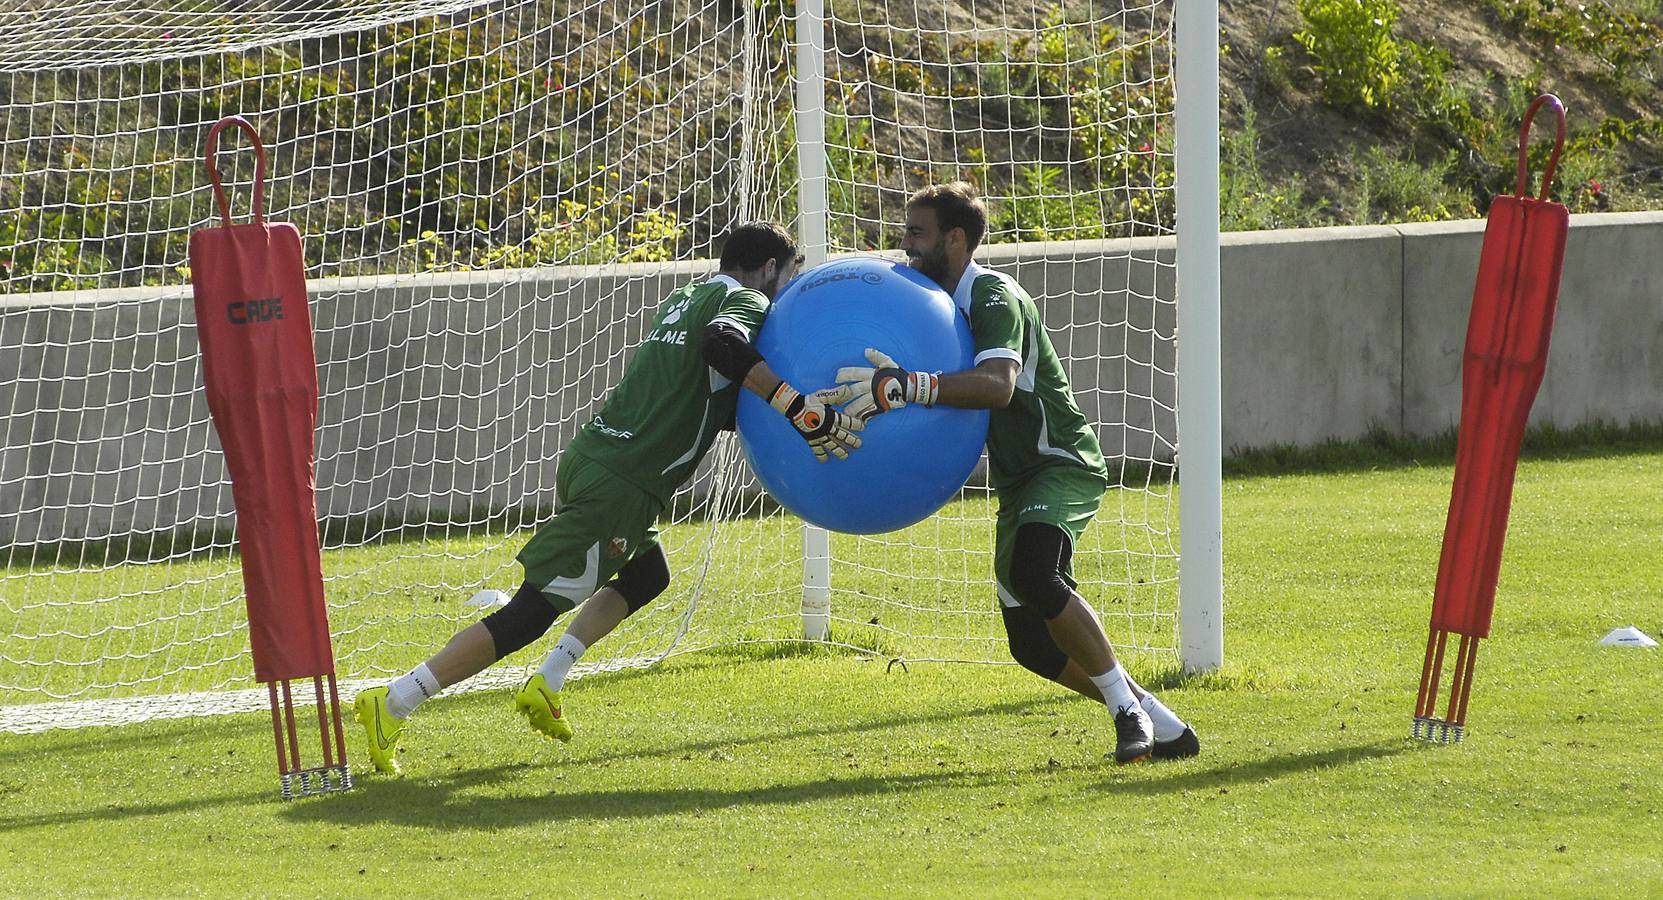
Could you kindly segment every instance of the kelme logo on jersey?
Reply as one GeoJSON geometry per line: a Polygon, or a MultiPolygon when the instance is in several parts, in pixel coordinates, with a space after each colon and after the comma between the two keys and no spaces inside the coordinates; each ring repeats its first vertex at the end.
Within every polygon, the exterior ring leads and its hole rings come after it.
{"type": "Polygon", "coordinates": [[[645,338],[643,342],[656,342],[684,346],[686,342],[686,332],[684,328],[673,328],[668,327],[679,323],[692,298],[688,297],[679,301],[665,311],[656,328],[645,338]]]}
{"type": "Polygon", "coordinates": [[[1019,515],[1031,512],[1044,512],[1049,510],[1048,504],[1031,504],[1021,510],[1019,515]]]}
{"type": "Polygon", "coordinates": [[[624,440],[628,440],[634,437],[633,432],[628,430],[615,428],[607,425],[601,417],[597,415],[591,421],[591,426],[598,432],[616,438],[624,440]]]}

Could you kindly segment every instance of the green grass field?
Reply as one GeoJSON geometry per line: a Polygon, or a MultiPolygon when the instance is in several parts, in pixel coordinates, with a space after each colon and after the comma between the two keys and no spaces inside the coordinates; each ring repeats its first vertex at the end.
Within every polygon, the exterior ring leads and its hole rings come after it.
{"type": "Polygon", "coordinates": [[[1154,895],[1663,895],[1663,728],[1663,653],[1596,647],[1605,630],[1632,623],[1655,636],[1663,627],[1663,451],[1651,449],[1522,463],[1492,637],[1482,644],[1465,745],[1436,748],[1407,740],[1451,471],[1445,463],[1226,480],[1226,670],[1203,678],[1179,679],[1169,661],[1139,656],[1135,672],[1196,726],[1205,748],[1199,759],[1120,769],[1102,760],[1113,733],[1105,710],[1010,667],[916,663],[907,671],[845,652],[762,646],[683,655],[653,670],[583,678],[567,692],[579,738],[567,747],[534,741],[500,692],[441,699],[423,707],[408,732],[402,779],[363,776],[353,793],[284,803],[276,799],[270,730],[263,715],[151,723],[110,730],[0,736],[0,892],[7,895],[276,896],[1102,896],[1135,890],[1154,895]]]}

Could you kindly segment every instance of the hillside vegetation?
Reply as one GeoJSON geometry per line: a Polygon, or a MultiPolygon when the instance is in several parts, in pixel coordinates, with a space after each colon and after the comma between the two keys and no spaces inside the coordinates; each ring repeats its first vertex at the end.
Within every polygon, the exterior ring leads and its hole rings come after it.
{"type": "MultiPolygon", "coordinates": [[[[248,52],[0,77],[7,124],[0,155],[0,293],[182,282],[187,236],[213,215],[198,156],[203,123],[241,112],[277,139],[270,205],[305,231],[312,276],[666,259],[704,254],[737,216],[796,214],[789,4],[764,0],[748,21],[732,6],[669,0],[633,9],[577,8],[567,0],[540,0],[505,15],[475,13],[286,41],[248,52]],[[742,22],[756,28],[749,109],[733,101],[745,84],[742,22]]],[[[1519,119],[1538,92],[1554,91],[1568,106],[1568,136],[1552,194],[1575,212],[1663,208],[1663,3],[1658,0],[1274,0],[1221,2],[1222,217],[1227,230],[1453,219],[1483,215],[1493,195],[1513,189],[1519,119]]],[[[1063,1],[1019,18],[1003,5],[835,0],[826,98],[833,241],[837,248],[887,247],[904,194],[930,178],[972,177],[991,199],[995,241],[1165,234],[1172,226],[1172,128],[1162,126],[1173,99],[1168,11],[1063,1]]],[[[1543,116],[1530,155],[1536,173],[1546,163],[1552,120],[1543,116]]]]}
{"type": "MultiPolygon", "coordinates": [[[[1263,3],[1223,0],[1222,112],[1227,126],[1224,164],[1227,226],[1242,229],[1433,220],[1481,216],[1494,194],[1513,191],[1518,129],[1527,104],[1540,92],[1555,92],[1567,106],[1567,139],[1552,194],[1575,212],[1663,208],[1663,5],[1656,0],[1304,0],[1263,3]]],[[[1553,117],[1538,118],[1531,167],[1539,174],[1546,159],[1553,117]]]]}

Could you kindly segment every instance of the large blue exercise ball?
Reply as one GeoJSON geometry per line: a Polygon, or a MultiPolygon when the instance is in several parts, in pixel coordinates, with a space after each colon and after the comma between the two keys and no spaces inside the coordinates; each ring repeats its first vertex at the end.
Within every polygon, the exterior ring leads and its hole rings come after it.
{"type": "MultiPolygon", "coordinates": [[[[872,418],[860,434],[864,444],[847,459],[820,463],[789,421],[762,399],[745,390],[736,411],[741,448],[766,490],[788,509],[810,523],[839,532],[867,534],[897,530],[928,517],[956,495],[978,463],[987,435],[988,411],[911,405],[872,418]]],[[[968,322],[941,287],[905,265],[876,257],[855,257],[819,265],[790,282],[776,300],[754,343],[776,373],[804,393],[835,386],[835,375],[842,366],[871,366],[863,350],[879,348],[907,370],[952,372],[971,368],[974,352],[968,322]]]]}

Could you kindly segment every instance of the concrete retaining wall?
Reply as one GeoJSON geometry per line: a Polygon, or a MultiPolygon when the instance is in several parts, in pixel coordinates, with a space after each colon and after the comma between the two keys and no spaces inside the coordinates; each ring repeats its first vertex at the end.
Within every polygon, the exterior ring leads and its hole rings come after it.
{"type": "MultiPolygon", "coordinates": [[[[558,450],[616,382],[651,310],[670,289],[712,270],[707,261],[681,264],[316,281],[311,285],[320,374],[319,504],[324,517],[443,515],[549,505],[558,450]]],[[[1222,246],[1224,445],[1232,450],[1360,437],[1376,426],[1419,436],[1445,431],[1458,421],[1460,356],[1483,228],[1476,222],[1228,234],[1222,246]]],[[[232,514],[230,492],[201,391],[191,300],[178,288],[0,297],[0,510],[0,545],[224,527],[232,514]]],[[[1174,250],[1170,239],[990,246],[984,262],[1011,272],[1037,297],[1086,415],[1098,423],[1106,454],[1133,459],[1170,459],[1175,438],[1174,250]]],[[[1569,426],[1597,419],[1615,422],[1663,420],[1663,212],[1573,217],[1549,369],[1532,419],[1569,426]]]]}

